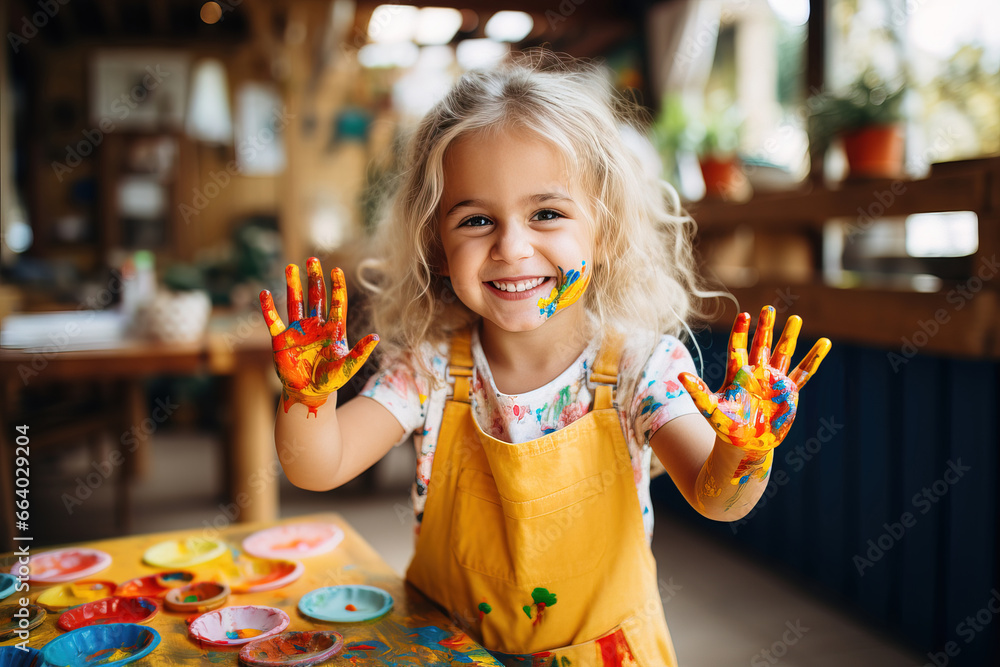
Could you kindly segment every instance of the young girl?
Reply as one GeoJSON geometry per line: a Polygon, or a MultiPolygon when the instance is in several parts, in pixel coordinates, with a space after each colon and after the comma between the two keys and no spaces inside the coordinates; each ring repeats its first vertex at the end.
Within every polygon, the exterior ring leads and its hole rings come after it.
{"type": "Polygon", "coordinates": [[[749,314],[736,317],[723,389],[713,395],[695,375],[693,361],[677,336],[696,313],[691,299],[702,295],[692,268],[692,221],[677,210],[676,197],[645,170],[623,140],[624,107],[599,69],[531,55],[489,71],[467,73],[425,118],[410,142],[403,173],[380,232],[382,262],[372,297],[375,328],[381,336],[381,371],[369,380],[362,395],[336,408],[336,392],[366,360],[380,338],[370,334],[349,350],[345,335],[346,300],[343,274],[335,268],[329,317],[319,260],[308,260],[308,317],[296,265],[287,267],[289,328],[285,328],[267,291],[260,295],[284,392],[275,430],[277,450],[289,480],[304,489],[327,490],[348,482],[412,434],[418,456],[413,501],[417,524],[416,549],[406,579],[446,609],[505,664],[675,666],[676,658],[665,623],[649,541],[653,526],[648,475],[653,452],[692,507],[709,518],[728,521],[743,517],[765,489],[773,451],[792,425],[799,391],[830,348],[825,338],[786,376],[801,321],[791,316],[771,356],[774,309],[764,308],[748,355],[749,314]]]}

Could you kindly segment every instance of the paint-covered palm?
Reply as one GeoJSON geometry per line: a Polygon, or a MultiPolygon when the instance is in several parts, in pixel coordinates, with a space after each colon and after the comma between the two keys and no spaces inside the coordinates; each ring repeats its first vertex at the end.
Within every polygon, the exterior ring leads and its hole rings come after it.
{"type": "Polygon", "coordinates": [[[792,372],[786,375],[801,326],[801,317],[789,317],[772,357],[771,351],[772,335],[775,319],[775,309],[769,305],[762,309],[749,355],[746,348],[751,316],[745,312],[737,316],[730,336],[726,377],[719,392],[712,393],[696,375],[682,372],[680,379],[693,398],[697,407],[708,420],[721,439],[741,448],[766,452],[780,444],[791,426],[796,412],[799,392],[816,370],[831,347],[829,339],[821,338],[792,372]]]}
{"type": "Polygon", "coordinates": [[[328,399],[329,395],[344,385],[364,363],[378,342],[376,334],[367,335],[351,349],[346,342],[346,315],[347,303],[345,281],[341,270],[337,267],[331,271],[332,291],[329,313],[325,307],[325,283],[320,262],[314,256],[307,261],[308,283],[308,316],[306,318],[298,266],[291,264],[286,267],[286,275],[289,327],[285,326],[276,310],[271,293],[265,289],[260,294],[261,308],[271,335],[275,368],[283,386],[283,404],[286,412],[294,402],[305,404],[312,415],[328,399]]]}

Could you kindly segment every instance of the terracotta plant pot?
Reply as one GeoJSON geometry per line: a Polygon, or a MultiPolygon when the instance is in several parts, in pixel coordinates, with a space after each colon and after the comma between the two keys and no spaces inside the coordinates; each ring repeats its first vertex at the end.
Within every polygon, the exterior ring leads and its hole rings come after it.
{"type": "Polygon", "coordinates": [[[707,156],[699,158],[699,162],[706,190],[706,198],[720,198],[726,200],[741,200],[749,197],[750,192],[749,183],[742,170],[742,165],[737,157],[726,157],[707,156]]]}
{"type": "Polygon", "coordinates": [[[868,178],[900,178],[903,174],[905,140],[902,127],[897,124],[867,127],[844,133],[841,137],[849,168],[850,176],[868,178]]]}

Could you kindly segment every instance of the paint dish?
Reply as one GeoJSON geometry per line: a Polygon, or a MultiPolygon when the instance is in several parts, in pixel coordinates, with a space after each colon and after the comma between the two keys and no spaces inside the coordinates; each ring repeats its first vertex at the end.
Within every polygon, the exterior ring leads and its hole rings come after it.
{"type": "Polygon", "coordinates": [[[337,622],[355,622],[376,619],[389,612],[393,604],[392,597],[385,591],[376,587],[361,585],[343,585],[320,588],[309,592],[300,599],[298,606],[299,611],[305,615],[314,619],[337,622]]]}
{"type": "Polygon", "coordinates": [[[1,600],[6,598],[16,591],[18,584],[18,579],[13,575],[5,573],[0,573],[0,600],[1,600]]]}
{"type": "Polygon", "coordinates": [[[255,605],[225,607],[200,615],[190,623],[189,632],[195,640],[208,644],[222,646],[232,646],[244,644],[280,633],[290,624],[289,615],[280,609],[255,605]]]}
{"type": "Polygon", "coordinates": [[[281,588],[300,578],[304,571],[304,565],[296,561],[265,559],[242,555],[235,561],[220,570],[220,574],[227,582],[234,593],[253,593],[281,588]]]}
{"type": "Polygon", "coordinates": [[[151,653],[160,642],[160,636],[155,630],[142,625],[126,623],[104,625],[92,625],[73,630],[50,641],[41,651],[46,664],[70,667],[89,667],[95,665],[106,667],[121,665],[137,660],[151,653]]]}
{"type": "MultiPolygon", "coordinates": [[[[90,576],[108,567],[112,561],[111,556],[103,551],[85,548],[69,548],[37,554],[29,557],[29,578],[32,583],[62,583],[90,576]]],[[[21,565],[15,564],[11,570],[11,574],[16,574],[21,565]]]]}
{"type": "Polygon", "coordinates": [[[222,606],[227,600],[231,591],[227,584],[207,581],[188,585],[169,591],[164,599],[168,610],[180,612],[206,612],[222,606]]]}
{"type": "Polygon", "coordinates": [[[42,667],[43,663],[40,650],[28,647],[26,651],[14,646],[7,646],[5,647],[0,647],[0,667],[42,667]]]}
{"type": "Polygon", "coordinates": [[[14,636],[17,630],[30,630],[40,625],[44,620],[47,614],[45,609],[36,604],[28,604],[25,608],[18,604],[11,604],[0,607],[0,641],[6,640],[14,636]],[[27,610],[27,626],[23,628],[20,624],[23,617],[14,615],[21,612],[22,608],[27,610]]]}
{"type": "Polygon", "coordinates": [[[86,580],[49,588],[39,595],[36,602],[48,609],[54,611],[64,609],[113,596],[117,587],[113,581],[91,580],[86,580]]]}
{"type": "Polygon", "coordinates": [[[187,570],[172,570],[158,573],[154,576],[158,585],[168,590],[182,587],[191,584],[195,578],[195,573],[187,570]]]}
{"type": "Polygon", "coordinates": [[[149,548],[144,554],[143,559],[147,564],[156,567],[181,569],[209,561],[221,555],[227,551],[226,544],[218,540],[211,540],[199,537],[190,537],[185,539],[167,540],[149,548]]]}
{"type": "Polygon", "coordinates": [[[239,660],[243,664],[259,667],[281,667],[288,666],[305,667],[323,662],[335,655],[342,649],[344,642],[343,637],[338,633],[330,631],[292,631],[283,633],[247,644],[239,651],[239,660]]]}
{"type": "Polygon", "coordinates": [[[136,597],[140,596],[147,597],[163,598],[170,590],[183,586],[192,582],[195,577],[195,573],[184,570],[173,570],[129,580],[120,584],[116,590],[115,595],[125,597],[136,597]]]}
{"type": "Polygon", "coordinates": [[[71,631],[89,625],[121,623],[145,623],[155,616],[159,608],[155,599],[150,597],[120,597],[116,596],[103,599],[77,606],[67,610],[60,615],[57,626],[64,631],[71,631]]]}
{"type": "Polygon", "coordinates": [[[159,584],[156,574],[146,576],[132,579],[119,584],[115,591],[115,595],[122,597],[150,597],[159,598],[165,596],[170,589],[159,584]]]}
{"type": "Polygon", "coordinates": [[[242,542],[244,552],[261,558],[282,559],[298,559],[320,555],[333,550],[344,538],[344,531],[333,523],[312,522],[278,526],[253,533],[242,542]]]}

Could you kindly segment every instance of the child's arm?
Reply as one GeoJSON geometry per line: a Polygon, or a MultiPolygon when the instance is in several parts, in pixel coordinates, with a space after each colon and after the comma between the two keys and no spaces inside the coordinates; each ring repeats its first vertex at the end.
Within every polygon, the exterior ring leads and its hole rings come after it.
{"type": "Polygon", "coordinates": [[[341,269],[332,270],[332,301],[328,317],[324,306],[325,286],[319,260],[311,257],[308,262],[309,290],[309,317],[305,312],[298,267],[290,264],[286,269],[289,327],[285,327],[277,313],[270,293],[266,289],[260,294],[261,307],[271,334],[275,367],[282,384],[282,406],[276,411],[275,440],[279,459],[287,476],[295,485],[312,490],[328,490],[349,481],[382,457],[404,434],[403,428],[386,408],[369,398],[358,398],[336,409],[336,393],[361,367],[379,340],[376,335],[368,335],[349,350],[346,343],[346,290],[341,269]]]}
{"type": "Polygon", "coordinates": [[[801,318],[791,316],[771,357],[771,347],[775,310],[767,305],[762,311],[749,356],[746,347],[750,318],[746,312],[738,315],[731,334],[726,378],[720,391],[714,394],[694,375],[682,372],[680,379],[707,421],[689,415],[672,420],[654,433],[650,444],[683,495],[693,507],[705,516],[717,520],[732,521],[743,517],[753,508],[765,489],[773,458],[773,449],[783,440],[792,424],[797,408],[798,394],[830,349],[830,340],[820,339],[792,372],[786,375],[801,324],[801,318]]]}

